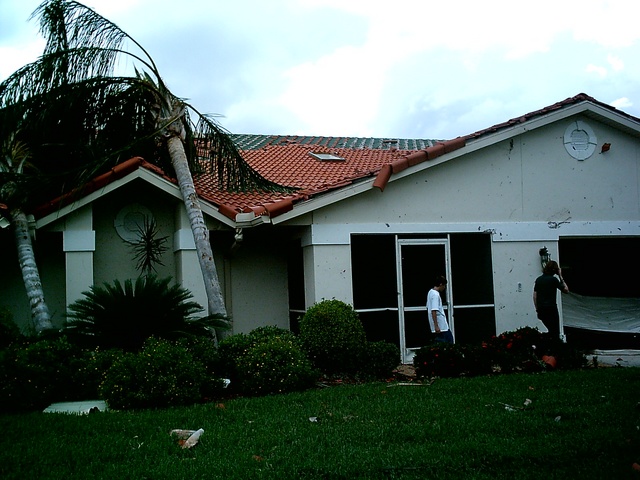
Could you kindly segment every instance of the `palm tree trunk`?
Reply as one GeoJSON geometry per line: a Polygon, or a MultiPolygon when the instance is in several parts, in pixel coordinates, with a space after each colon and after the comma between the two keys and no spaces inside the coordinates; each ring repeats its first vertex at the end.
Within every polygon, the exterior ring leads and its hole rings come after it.
{"type": "Polygon", "coordinates": [[[14,228],[18,258],[27,294],[30,304],[33,325],[37,334],[39,334],[46,330],[51,330],[54,328],[51,319],[49,311],[44,298],[44,294],[36,262],[30,235],[28,221],[25,213],[20,208],[16,208],[11,211],[12,223],[14,228]]]}
{"type": "Polygon", "coordinates": [[[168,149],[178,182],[192,230],[196,249],[202,273],[208,300],[209,315],[218,315],[226,319],[227,315],[211,247],[208,229],[206,225],[191,173],[187,162],[187,158],[182,141],[178,136],[172,134],[168,140],[168,149]]]}

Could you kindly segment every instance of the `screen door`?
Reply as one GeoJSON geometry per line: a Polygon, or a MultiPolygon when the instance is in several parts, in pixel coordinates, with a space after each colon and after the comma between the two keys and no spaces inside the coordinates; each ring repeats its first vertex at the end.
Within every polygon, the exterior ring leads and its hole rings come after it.
{"type": "Polygon", "coordinates": [[[453,310],[451,301],[452,284],[450,272],[449,251],[449,243],[447,239],[416,240],[412,239],[399,239],[397,243],[398,275],[398,291],[400,347],[404,363],[411,363],[415,352],[430,341],[430,330],[426,307],[427,292],[433,287],[436,276],[443,275],[448,279],[447,289],[442,293],[445,312],[451,330],[455,334],[453,322],[453,310]]]}

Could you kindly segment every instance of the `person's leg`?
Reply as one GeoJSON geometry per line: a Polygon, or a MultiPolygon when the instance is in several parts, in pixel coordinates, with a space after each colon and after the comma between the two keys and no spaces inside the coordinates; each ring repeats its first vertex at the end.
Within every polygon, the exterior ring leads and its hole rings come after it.
{"type": "Polygon", "coordinates": [[[540,309],[539,308],[538,317],[543,323],[547,329],[550,336],[555,338],[559,336],[559,315],[558,310],[556,305],[551,307],[544,307],[540,309]]]}

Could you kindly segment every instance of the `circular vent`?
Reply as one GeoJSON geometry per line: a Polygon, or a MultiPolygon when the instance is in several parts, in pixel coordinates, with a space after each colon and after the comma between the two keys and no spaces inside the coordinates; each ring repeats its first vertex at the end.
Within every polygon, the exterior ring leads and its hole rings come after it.
{"type": "Polygon", "coordinates": [[[141,237],[140,231],[144,228],[146,222],[153,220],[153,216],[150,210],[139,204],[131,204],[121,209],[116,216],[114,223],[115,228],[119,236],[125,241],[131,243],[135,243],[139,241],[141,237]]]}
{"type": "Polygon", "coordinates": [[[570,124],[565,131],[564,138],[564,146],[568,153],[574,158],[578,160],[584,160],[588,158],[594,153],[597,143],[597,139],[591,127],[583,121],[575,121],[570,124]]]}

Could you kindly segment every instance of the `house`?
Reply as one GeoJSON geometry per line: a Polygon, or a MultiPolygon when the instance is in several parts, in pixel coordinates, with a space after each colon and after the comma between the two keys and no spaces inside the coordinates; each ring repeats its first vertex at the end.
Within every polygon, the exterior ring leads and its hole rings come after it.
{"type": "MultiPolygon", "coordinates": [[[[246,160],[267,179],[296,188],[291,194],[232,193],[219,190],[214,176],[202,174],[195,179],[208,225],[227,308],[234,321],[234,332],[246,332],[264,324],[296,329],[299,316],[316,301],[337,298],[355,306],[370,340],[388,340],[400,345],[405,363],[428,339],[425,298],[436,274],[447,275],[446,308],[457,342],[469,343],[524,326],[544,327],[535,316],[532,301],[533,282],[541,270],[541,248],[559,261],[572,292],[570,308],[563,298],[559,306],[569,340],[573,337],[566,319],[581,308],[574,330],[611,328],[640,333],[640,282],[634,281],[640,249],[640,120],[583,94],[471,134],[446,141],[249,135],[234,136],[246,160]],[[610,320],[599,310],[602,300],[624,299],[627,323],[610,320]],[[585,312],[597,312],[592,321],[585,312]]],[[[56,323],[61,324],[66,305],[81,297],[89,285],[138,276],[130,247],[142,218],[153,218],[171,247],[158,267],[158,276],[170,276],[192,291],[197,302],[207,305],[191,234],[176,183],[168,174],[136,157],[94,180],[81,198],[55,200],[34,212],[37,255],[46,296],[56,323]]],[[[15,256],[9,253],[0,274],[0,305],[9,307],[21,325],[28,323],[28,308],[15,256]]],[[[10,236],[0,231],[2,252],[13,252],[10,236]]]]}

